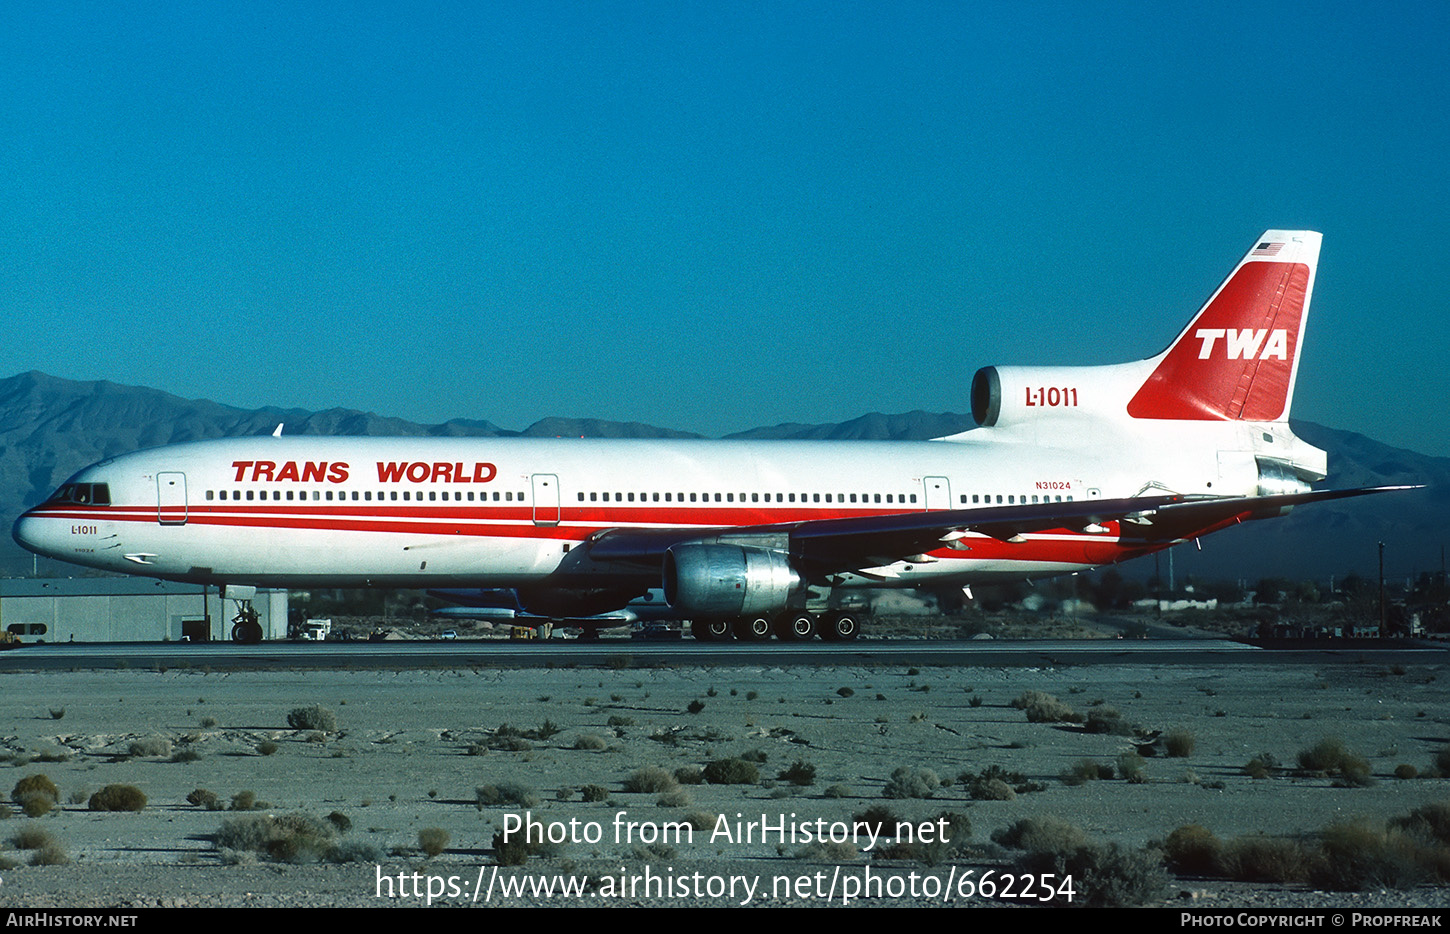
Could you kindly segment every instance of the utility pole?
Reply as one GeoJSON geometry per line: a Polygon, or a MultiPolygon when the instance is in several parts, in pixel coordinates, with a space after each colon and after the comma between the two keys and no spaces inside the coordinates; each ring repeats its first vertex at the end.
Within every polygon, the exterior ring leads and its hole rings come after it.
{"type": "Polygon", "coordinates": [[[1379,624],[1380,630],[1379,634],[1381,638],[1385,638],[1386,614],[1384,578],[1384,554],[1385,544],[1381,540],[1378,544],[1379,554],[1379,624]]]}

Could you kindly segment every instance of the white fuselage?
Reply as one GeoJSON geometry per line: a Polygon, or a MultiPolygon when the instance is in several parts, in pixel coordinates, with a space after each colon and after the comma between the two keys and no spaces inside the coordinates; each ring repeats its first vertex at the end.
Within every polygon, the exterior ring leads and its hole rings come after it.
{"type": "MultiPolygon", "coordinates": [[[[51,502],[31,510],[16,524],[15,537],[28,548],[67,561],[115,571],[174,579],[269,586],[524,586],[550,578],[570,551],[602,530],[635,527],[740,528],[855,516],[1125,497],[1165,492],[1249,495],[1258,483],[1253,451],[1266,448],[1279,457],[1300,444],[1290,433],[1231,423],[1184,426],[1169,423],[1138,427],[1099,425],[1084,438],[1049,439],[1012,429],[978,429],[942,442],[257,437],[198,442],[116,457],[76,474],[71,483],[107,485],[110,504],[51,502]]],[[[971,581],[1061,573],[1125,558],[1113,528],[1095,533],[1067,530],[1035,533],[1014,544],[969,534],[966,549],[944,549],[919,560],[896,561],[867,575],[842,574],[835,583],[908,586],[935,581],[971,581]]]]}

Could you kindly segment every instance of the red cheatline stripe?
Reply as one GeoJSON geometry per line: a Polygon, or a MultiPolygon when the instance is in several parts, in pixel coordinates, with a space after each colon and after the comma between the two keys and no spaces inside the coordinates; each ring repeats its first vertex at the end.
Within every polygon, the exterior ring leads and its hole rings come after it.
{"type": "MultiPolygon", "coordinates": [[[[425,520],[405,515],[391,522],[362,517],[303,515],[282,516],[263,514],[258,510],[254,515],[227,515],[216,512],[189,515],[187,523],[212,527],[300,529],[322,531],[350,531],[469,536],[475,538],[537,539],[579,541],[609,525],[537,527],[531,523],[487,524],[425,520]]],[[[1036,535],[1029,534],[1025,542],[1009,543],[983,536],[972,536],[965,540],[969,545],[968,552],[942,548],[930,554],[944,560],[1012,560],[1078,564],[1105,564],[1154,549],[1122,545],[1113,534],[1091,535],[1064,529],[1036,535]]],[[[116,509],[81,512],[75,510],[44,512],[45,518],[94,520],[100,517],[129,522],[156,522],[154,510],[118,515],[116,509]]]]}

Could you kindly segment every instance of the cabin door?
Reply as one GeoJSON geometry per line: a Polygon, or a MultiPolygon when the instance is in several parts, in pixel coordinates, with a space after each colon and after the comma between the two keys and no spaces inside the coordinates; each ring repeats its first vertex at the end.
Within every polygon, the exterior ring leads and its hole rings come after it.
{"type": "Polygon", "coordinates": [[[535,526],[558,526],[560,519],[560,501],[557,476],[550,474],[532,474],[533,519],[535,526]]]}
{"type": "Polygon", "coordinates": [[[158,520],[160,524],[180,525],[187,523],[187,498],[184,472],[162,472],[157,474],[158,510],[158,520]]]}

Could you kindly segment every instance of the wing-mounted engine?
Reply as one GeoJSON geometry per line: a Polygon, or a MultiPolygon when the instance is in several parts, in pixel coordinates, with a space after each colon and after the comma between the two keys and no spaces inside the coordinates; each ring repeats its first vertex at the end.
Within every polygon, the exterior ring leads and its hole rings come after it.
{"type": "Polygon", "coordinates": [[[1128,401],[1145,375],[1145,361],[1135,363],[1084,367],[1042,367],[990,366],[979,369],[973,377],[970,396],[972,414],[979,427],[988,428],[1047,423],[1091,417],[1124,418],[1128,401]]]}
{"type": "Polygon", "coordinates": [[[663,584],[666,599],[670,606],[689,618],[714,619],[776,613],[789,604],[791,598],[802,586],[802,581],[785,552],[755,546],[718,543],[683,543],[672,546],[664,553],[663,584]]]}

